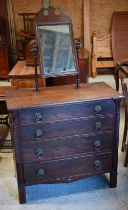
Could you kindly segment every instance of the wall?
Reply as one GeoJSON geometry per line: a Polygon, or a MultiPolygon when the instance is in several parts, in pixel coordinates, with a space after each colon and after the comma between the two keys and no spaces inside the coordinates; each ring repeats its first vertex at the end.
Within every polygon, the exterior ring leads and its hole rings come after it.
{"type": "Polygon", "coordinates": [[[90,0],[90,15],[91,31],[91,35],[93,30],[94,31],[95,30],[99,36],[105,35],[106,34],[110,32],[111,23],[112,13],[115,11],[128,11],[128,0],[90,0]]]}
{"type": "MultiPolygon", "coordinates": [[[[88,40],[92,40],[90,38],[94,30],[98,32],[96,33],[100,36],[104,35],[110,32],[111,19],[113,11],[121,11],[128,10],[128,0],[77,0],[50,0],[50,4],[56,7],[59,6],[64,8],[67,14],[71,16],[73,21],[73,24],[74,34],[76,38],[83,37],[81,38],[85,37],[86,38],[85,42],[87,42],[87,36],[90,36],[88,40]],[[89,1],[90,3],[90,33],[83,35],[88,32],[85,28],[83,21],[89,19],[88,17],[88,13],[87,12],[83,12],[83,8],[87,8],[83,6],[84,2],[85,3],[89,1]]],[[[22,17],[17,15],[19,14],[17,13],[28,12],[38,12],[42,6],[42,4],[43,0],[36,0],[38,1],[32,0],[12,0],[14,13],[14,17],[16,29],[16,31],[23,29],[23,24],[22,17]]]]}
{"type": "Polygon", "coordinates": [[[14,18],[16,30],[16,32],[21,30],[22,28],[23,30],[23,21],[22,17],[17,14],[20,13],[26,13],[24,12],[28,13],[26,12],[30,13],[34,13],[38,12],[41,8],[42,6],[42,2],[44,1],[40,0],[35,0],[37,1],[33,0],[12,0],[14,14],[14,18]]]}
{"type": "MultiPolygon", "coordinates": [[[[52,5],[55,7],[59,6],[63,8],[68,15],[72,17],[73,22],[74,30],[75,37],[82,37],[83,35],[83,19],[82,4],[82,0],[76,1],[78,0],[60,0],[62,1],[55,0],[51,0],[50,3],[52,5]]],[[[14,17],[16,29],[16,31],[23,29],[23,24],[22,17],[17,15],[19,14],[17,13],[30,12],[37,12],[41,9],[43,0],[36,0],[38,1],[32,0],[12,0],[14,13],[14,17]]]]}
{"type": "Polygon", "coordinates": [[[55,7],[59,6],[63,8],[64,8],[65,12],[70,16],[72,17],[73,26],[74,34],[76,38],[83,37],[83,0],[60,0],[62,1],[54,0],[50,0],[50,4],[54,6],[55,7]]]}

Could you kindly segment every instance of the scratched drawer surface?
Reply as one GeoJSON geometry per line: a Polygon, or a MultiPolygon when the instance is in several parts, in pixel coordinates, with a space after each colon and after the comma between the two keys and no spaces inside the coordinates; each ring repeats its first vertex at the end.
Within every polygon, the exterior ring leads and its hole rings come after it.
{"type": "Polygon", "coordinates": [[[20,130],[21,132],[21,139],[24,141],[34,141],[47,139],[52,138],[62,137],[69,136],[79,135],[83,134],[96,133],[106,131],[112,131],[114,128],[114,118],[111,116],[108,117],[86,118],[85,118],[74,120],[70,120],[58,121],[51,123],[47,123],[41,124],[37,126],[33,125],[25,126],[21,126],[20,130]]]}
{"type": "Polygon", "coordinates": [[[37,164],[39,163],[29,164],[24,164],[24,176],[25,182],[26,184],[39,183],[45,183],[49,182],[53,183],[58,182],[65,182],[70,180],[77,179],[96,174],[107,173],[108,171],[109,173],[112,168],[112,156],[111,152],[106,154],[95,155],[91,155],[80,157],[74,158],[60,159],[62,160],[48,161],[43,163],[37,164]]]}
{"type": "Polygon", "coordinates": [[[87,116],[105,115],[110,114],[114,114],[114,104],[113,100],[102,100],[104,101],[85,102],[70,104],[61,105],[49,106],[40,108],[32,109],[28,109],[20,111],[20,123],[21,125],[30,124],[37,124],[49,121],[53,121],[65,119],[77,118],[87,116]]]}
{"type": "Polygon", "coordinates": [[[78,156],[82,154],[93,153],[97,153],[105,151],[112,151],[113,147],[113,133],[111,132],[105,132],[98,135],[94,135],[90,136],[84,135],[72,137],[62,138],[51,140],[38,141],[34,141],[29,143],[24,142],[22,143],[23,159],[24,163],[28,163],[44,161],[49,160],[57,159],[65,157],[69,157],[78,156]]]}

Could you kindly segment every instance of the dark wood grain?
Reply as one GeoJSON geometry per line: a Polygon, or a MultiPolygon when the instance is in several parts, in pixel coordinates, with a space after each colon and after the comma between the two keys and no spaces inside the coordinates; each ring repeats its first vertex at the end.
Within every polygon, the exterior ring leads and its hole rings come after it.
{"type": "Polygon", "coordinates": [[[8,78],[9,70],[8,56],[8,52],[7,47],[6,45],[0,45],[0,78],[8,78]]]}
{"type": "Polygon", "coordinates": [[[22,126],[21,129],[21,137],[22,141],[33,141],[37,140],[35,136],[36,136],[36,132],[39,130],[42,130],[42,135],[41,140],[45,139],[70,136],[85,134],[96,133],[103,131],[112,131],[114,127],[114,120],[113,116],[111,117],[103,117],[93,118],[77,119],[61,121],[57,121],[52,123],[45,123],[41,125],[36,126],[30,125],[29,128],[29,130],[27,126],[22,126]],[[102,128],[96,129],[96,124],[97,122],[101,123],[101,127],[102,128]]]}
{"type": "Polygon", "coordinates": [[[100,174],[109,172],[111,170],[112,164],[112,155],[113,154],[110,153],[106,154],[102,154],[93,156],[91,155],[80,157],[63,159],[58,161],[54,161],[37,164],[24,164],[25,182],[26,184],[41,183],[39,182],[46,183],[53,183],[70,181],[74,179],[78,179],[81,177],[88,176],[96,174],[100,174]],[[36,176],[38,169],[44,169],[44,176],[41,178],[37,178],[36,176]],[[95,165],[95,161],[100,159],[101,163],[101,169],[97,170],[96,171],[95,165]]]}
{"type": "Polygon", "coordinates": [[[113,57],[116,62],[118,61],[122,61],[127,60],[128,56],[127,57],[128,40],[128,12],[126,11],[122,11],[118,12],[114,12],[112,18],[112,45],[113,57]]]}
{"type": "Polygon", "coordinates": [[[61,120],[74,118],[85,117],[94,116],[113,115],[114,113],[114,105],[112,100],[104,100],[101,104],[101,101],[91,102],[85,102],[73,103],[63,105],[59,105],[55,106],[55,105],[48,106],[41,108],[35,108],[27,110],[20,111],[20,124],[22,125],[37,124],[45,122],[53,122],[57,120],[61,120]],[[36,122],[35,117],[36,113],[40,113],[41,117],[42,115],[42,120],[38,123],[36,122]],[[101,111],[99,112],[100,113],[96,112],[96,107],[99,106],[101,107],[101,111]]]}
{"type": "Polygon", "coordinates": [[[119,93],[103,82],[96,82],[98,83],[82,84],[81,83],[80,88],[76,88],[75,85],[68,85],[56,87],[51,87],[43,88],[39,91],[35,91],[34,89],[21,89],[14,91],[9,91],[6,94],[7,105],[9,110],[19,109],[35,107],[39,106],[43,106],[55,104],[65,104],[74,102],[78,102],[94,100],[98,100],[102,98],[102,101],[106,99],[119,98],[117,97],[123,98],[119,93]]]}
{"type": "Polygon", "coordinates": [[[85,135],[68,137],[55,139],[49,140],[40,140],[28,142],[24,141],[22,143],[23,159],[24,163],[37,162],[56,159],[59,159],[63,157],[67,158],[68,157],[73,157],[81,155],[81,154],[96,153],[103,151],[112,151],[113,147],[113,133],[111,132],[103,132],[105,133],[101,133],[92,135],[85,135]],[[43,150],[43,154],[41,158],[40,159],[37,155],[37,150],[41,148],[43,150]],[[100,147],[96,147],[96,145],[95,145],[97,140],[101,142],[101,146],[100,147]]]}

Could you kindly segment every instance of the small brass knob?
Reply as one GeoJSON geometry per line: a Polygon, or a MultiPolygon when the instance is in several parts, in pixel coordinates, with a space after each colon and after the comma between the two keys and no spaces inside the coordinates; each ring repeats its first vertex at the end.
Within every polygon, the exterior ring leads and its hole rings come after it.
{"type": "Polygon", "coordinates": [[[35,116],[35,121],[38,123],[42,121],[42,115],[40,113],[36,113],[35,116]]]}
{"type": "Polygon", "coordinates": [[[38,169],[36,175],[37,178],[42,178],[44,176],[45,172],[46,171],[42,168],[40,169],[38,169]]]}
{"type": "Polygon", "coordinates": [[[95,128],[94,126],[95,131],[100,131],[102,126],[101,122],[96,122],[95,124],[95,128]]]}
{"type": "Polygon", "coordinates": [[[97,114],[101,113],[102,109],[103,108],[99,105],[95,106],[95,113],[97,114]]]}
{"type": "Polygon", "coordinates": [[[95,163],[95,168],[97,171],[101,170],[102,166],[101,165],[101,161],[100,160],[96,160],[95,163]]]}
{"type": "Polygon", "coordinates": [[[42,148],[38,148],[36,151],[36,155],[38,158],[42,158],[44,156],[44,152],[42,148]]]}
{"type": "Polygon", "coordinates": [[[35,135],[36,139],[40,139],[42,137],[43,133],[44,132],[40,129],[38,129],[37,128],[36,133],[35,135]]]}
{"type": "Polygon", "coordinates": [[[101,141],[100,140],[96,140],[94,143],[94,147],[96,151],[97,151],[101,149],[101,141]]]}

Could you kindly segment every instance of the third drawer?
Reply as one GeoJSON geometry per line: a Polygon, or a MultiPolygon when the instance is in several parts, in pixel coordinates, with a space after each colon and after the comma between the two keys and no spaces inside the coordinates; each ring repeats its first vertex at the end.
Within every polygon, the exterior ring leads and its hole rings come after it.
{"type": "Polygon", "coordinates": [[[37,162],[49,160],[58,159],[64,157],[71,157],[78,156],[82,154],[91,153],[95,153],[107,151],[112,151],[113,145],[114,134],[111,132],[105,132],[98,135],[93,135],[89,136],[85,135],[69,137],[62,138],[51,140],[46,140],[37,142],[33,142],[33,141],[29,143],[24,142],[22,143],[23,155],[23,159],[24,163],[37,162]]]}

